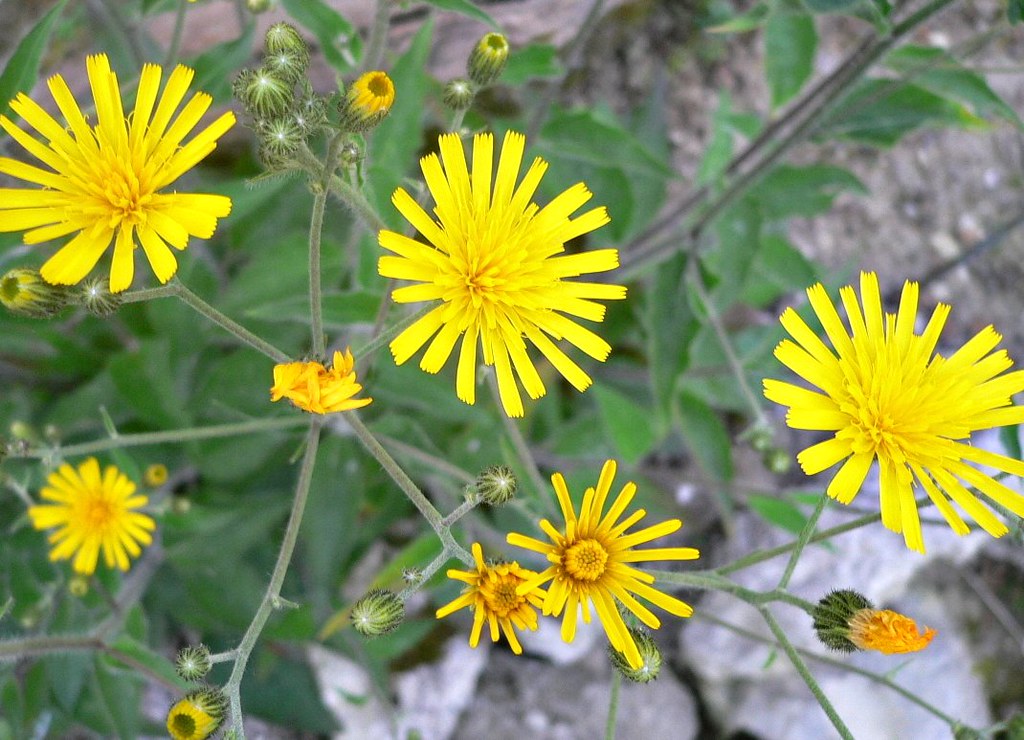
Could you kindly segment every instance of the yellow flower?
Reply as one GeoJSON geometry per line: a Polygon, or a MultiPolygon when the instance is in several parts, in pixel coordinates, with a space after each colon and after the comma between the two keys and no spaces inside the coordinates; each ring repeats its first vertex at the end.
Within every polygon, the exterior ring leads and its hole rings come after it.
{"type": "Polygon", "coordinates": [[[395,100],[395,87],[389,76],[384,71],[371,71],[365,73],[352,83],[341,106],[341,123],[344,128],[356,131],[364,131],[376,125],[388,114],[395,100]]]}
{"type": "Polygon", "coordinates": [[[1024,476],[1024,462],[969,445],[971,432],[1024,422],[1024,408],[1013,405],[1012,395],[1024,390],[1024,372],[1004,373],[1013,365],[1005,350],[992,351],[1002,338],[990,325],[947,358],[933,353],[951,307],[939,303],[921,334],[915,333],[919,285],[906,281],[897,314],[883,314],[878,279],[874,273],[861,273],[859,304],[852,286],[843,287],[841,295],[851,329],[848,333],[822,284],[807,289],[811,305],[833,347],[825,345],[791,307],[784,312],[780,320],[795,341],[783,340],[774,351],[777,359],[821,392],[770,379],[763,381],[766,398],[789,407],[787,423],[791,428],[832,432],[831,437],[802,451],[797,457],[805,473],[811,476],[845,460],[827,487],[827,494],[847,505],[856,497],[875,459],[879,463],[882,524],[903,535],[910,550],[925,551],[914,491],[915,479],[956,533],[965,535],[970,529],[948,500],[949,496],[990,535],[1000,537],[1009,530],[961,481],[1017,515],[1024,516],[1024,498],[968,462],[1024,476]]]}
{"type": "Polygon", "coordinates": [[[176,66],[159,96],[162,68],[149,63],[143,67],[133,111],[126,116],[117,79],[105,55],[88,56],[86,65],[96,109],[96,123],[91,127],[61,75],[50,77],[48,86],[65,122],[58,122],[28,96],[19,93],[10,107],[44,138],[37,139],[0,114],[0,125],[46,169],[0,156],[0,173],[38,185],[40,189],[0,188],[0,232],[24,231],[25,244],[35,244],[76,234],[40,268],[43,278],[52,284],[75,285],[87,275],[114,241],[109,290],[116,294],[132,285],[135,247],[140,243],[156,277],[164,284],[177,272],[177,262],[168,245],[183,251],[190,237],[211,238],[218,219],[230,213],[231,201],[226,196],[158,191],[169,186],[216,148],[216,140],[234,124],[234,114],[227,112],[183,145],[182,140],[193,130],[213,100],[206,93],[195,93],[175,117],[195,73],[187,67],[176,66]]]}
{"type": "Polygon", "coordinates": [[[613,648],[623,654],[632,668],[640,668],[644,662],[619,610],[619,604],[652,629],[660,627],[660,620],[634,597],[640,597],[679,617],[691,616],[693,610],[689,605],[652,587],[655,577],[627,565],[633,563],[662,560],[690,560],[700,557],[696,549],[679,547],[636,550],[635,546],[672,534],[682,526],[680,520],[673,519],[627,534],[647,513],[641,509],[619,521],[637,491],[634,482],[627,482],[605,514],[605,506],[616,471],[616,461],[608,460],[604,465],[596,488],[587,488],[577,517],[564,479],[559,472],[551,478],[566,524],[560,532],[545,518],[539,526],[552,542],[545,542],[516,533],[507,535],[508,543],[544,554],[552,565],[519,587],[517,593],[526,593],[551,580],[542,607],[543,614],[558,616],[564,612],[561,634],[564,641],[571,642],[575,636],[578,612],[581,607],[584,622],[591,622],[590,603],[594,607],[613,648]]]}
{"type": "Polygon", "coordinates": [[[447,570],[448,577],[468,584],[462,595],[436,611],[436,617],[440,619],[468,606],[474,613],[474,622],[469,641],[471,647],[477,647],[484,624],[488,624],[492,642],[497,642],[502,631],[515,654],[522,654],[522,648],[516,636],[515,629],[537,630],[538,620],[535,608],[540,608],[545,591],[536,587],[520,592],[519,588],[530,579],[536,578],[537,574],[532,571],[521,568],[516,562],[492,564],[485,563],[479,542],[471,545],[476,567],[476,571],[447,570]]]}
{"type": "Polygon", "coordinates": [[[73,571],[87,575],[95,572],[99,553],[101,549],[107,566],[126,571],[129,567],[129,557],[138,557],[141,553],[140,545],[149,545],[152,540],[150,533],[155,529],[155,522],[150,517],[135,510],[146,505],[147,497],[135,494],[136,486],[115,466],[108,466],[102,474],[96,458],[89,458],[76,469],[66,463],[48,477],[48,485],[41,490],[41,498],[55,503],[29,506],[28,513],[34,527],[39,530],[58,527],[49,537],[49,542],[54,545],[50,553],[50,561],[65,560],[74,556],[73,571]]]}
{"type": "Polygon", "coordinates": [[[473,138],[473,171],[469,171],[460,137],[449,133],[439,138],[440,158],[434,153],[420,160],[425,181],[435,201],[436,220],[427,214],[403,188],[396,189],[391,201],[428,243],[385,230],[379,233],[379,245],[399,256],[381,256],[378,270],[382,276],[417,282],[392,293],[396,303],[440,301],[438,305],[402,332],[390,345],[396,364],[403,364],[432,338],[419,365],[426,373],[437,373],[445,364],[461,337],[456,384],[459,399],[474,404],[478,342],[486,364],[495,366],[501,402],[508,416],[523,416],[524,409],[515,374],[531,398],[539,398],[547,392],[523,341],[527,338],[575,388],[583,392],[591,383],[590,377],[552,341],[564,339],[601,362],[611,352],[608,343],[570,317],[602,322],[606,307],[594,301],[625,298],[624,286],[568,280],[584,274],[610,271],[619,265],[615,248],[564,255],[566,243],[609,222],[606,210],[599,206],[571,220],[570,215],[592,198],[584,183],[575,184],[541,209],[531,200],[548,165],[536,157],[522,181],[516,186],[526,138],[512,131],[505,135],[496,172],[493,168],[493,136],[484,133],[473,138]]]}
{"type": "Polygon", "coordinates": [[[168,713],[166,724],[167,731],[173,740],[204,740],[214,734],[222,722],[227,704],[226,696],[218,689],[207,687],[191,692],[172,706],[168,713]]]}
{"type": "Polygon", "coordinates": [[[275,402],[283,398],[290,399],[297,408],[313,413],[323,414],[360,408],[372,403],[372,398],[353,399],[363,388],[357,383],[353,357],[348,348],[344,353],[335,350],[331,370],[326,369],[320,362],[295,362],[276,365],[274,369],[274,384],[271,390],[271,401],[275,402]]]}
{"type": "Polygon", "coordinates": [[[912,618],[891,610],[880,610],[865,608],[856,612],[849,621],[849,640],[861,650],[875,650],[885,654],[897,654],[921,651],[928,645],[936,634],[934,629],[926,628],[922,634],[912,618]]]}

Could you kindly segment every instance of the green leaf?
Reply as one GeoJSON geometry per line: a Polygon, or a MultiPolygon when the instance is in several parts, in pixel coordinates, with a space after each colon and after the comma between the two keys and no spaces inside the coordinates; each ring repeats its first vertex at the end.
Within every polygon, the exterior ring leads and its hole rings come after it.
{"type": "Polygon", "coordinates": [[[632,466],[651,450],[660,435],[653,427],[656,418],[648,409],[643,407],[625,395],[605,385],[596,385],[592,391],[596,400],[602,421],[617,450],[619,457],[632,466]]]}
{"type": "Polygon", "coordinates": [[[157,428],[180,428],[189,426],[189,419],[178,383],[183,379],[176,376],[167,360],[169,344],[168,338],[142,340],[134,351],[125,351],[115,356],[110,362],[109,369],[117,389],[124,400],[143,420],[157,428]]]}
{"type": "Polygon", "coordinates": [[[46,656],[40,660],[46,665],[46,674],[55,700],[58,706],[69,711],[75,706],[84,686],[86,676],[89,671],[91,661],[89,653],[75,652],[46,656]]]}
{"type": "Polygon", "coordinates": [[[321,0],[281,0],[281,4],[290,17],[315,35],[320,44],[321,50],[331,66],[340,72],[344,73],[354,69],[361,55],[361,43],[359,35],[348,21],[330,6],[321,0]]]}
{"type": "Polygon", "coordinates": [[[818,14],[831,13],[851,13],[859,7],[865,4],[863,0],[804,0],[805,5],[813,12],[818,14]]]}
{"type": "Polygon", "coordinates": [[[747,498],[747,503],[754,512],[771,524],[798,535],[805,525],[807,518],[799,508],[791,502],[774,497],[756,494],[750,494],[747,498]]]}
{"type": "Polygon", "coordinates": [[[458,13],[482,22],[488,25],[498,31],[500,27],[492,17],[468,0],[425,0],[426,3],[440,9],[458,13]]]}
{"type": "Polygon", "coordinates": [[[1015,111],[995,93],[982,76],[964,67],[949,52],[937,48],[908,45],[891,52],[885,59],[885,65],[904,76],[914,83],[940,96],[954,99],[971,107],[977,116],[993,116],[1003,118],[1020,127],[1024,125],[1015,111]]]}
{"type": "Polygon", "coordinates": [[[723,422],[715,411],[701,399],[687,391],[681,390],[676,397],[676,423],[685,442],[701,469],[714,480],[722,482],[729,482],[733,476],[733,466],[731,454],[731,441],[723,422]]]}
{"type": "Polygon", "coordinates": [[[41,58],[47,47],[53,28],[69,0],[61,0],[37,22],[35,27],[21,40],[0,76],[0,113],[7,113],[10,101],[20,92],[29,93],[34,86],[38,76],[41,58]]]}
{"type": "Polygon", "coordinates": [[[1011,24],[1017,24],[1024,21],[1024,0],[1008,0],[1008,19],[1011,24]]]}
{"type": "Polygon", "coordinates": [[[241,683],[242,704],[249,712],[270,722],[301,732],[322,735],[330,735],[338,730],[337,722],[320,701],[320,693],[310,667],[303,661],[286,659],[263,651],[261,670],[248,670],[241,683]]]}
{"type": "Polygon", "coordinates": [[[645,298],[644,319],[647,337],[648,366],[651,378],[651,386],[657,409],[664,421],[668,419],[677,380],[689,364],[689,347],[699,328],[699,323],[691,308],[684,279],[688,257],[679,253],[662,265],[653,276],[653,283],[645,298]]]}
{"type": "Polygon", "coordinates": [[[729,119],[731,114],[731,98],[726,90],[722,90],[719,97],[719,103],[712,117],[711,126],[712,133],[706,150],[698,168],[696,179],[697,185],[707,185],[717,181],[724,173],[733,155],[733,134],[729,119]]]}
{"type": "Polygon", "coordinates": [[[709,33],[733,33],[744,32],[757,29],[764,25],[771,12],[770,6],[765,3],[760,3],[750,10],[729,20],[706,29],[709,33]]]}
{"type": "Polygon", "coordinates": [[[818,41],[813,18],[808,15],[782,11],[773,13],[764,28],[765,59],[766,77],[771,93],[772,108],[777,108],[787,102],[798,93],[813,72],[813,63],[818,41]]]}
{"type": "Polygon", "coordinates": [[[129,670],[138,670],[138,665],[148,670],[153,674],[159,676],[165,681],[178,687],[181,692],[187,690],[189,683],[178,676],[173,662],[166,657],[155,652],[146,645],[127,635],[121,635],[111,643],[110,647],[117,651],[123,658],[116,655],[109,655],[110,659],[122,664],[129,670]]]}
{"type": "Polygon", "coordinates": [[[530,44],[510,53],[507,64],[500,78],[501,83],[514,86],[536,78],[547,78],[558,77],[564,73],[564,69],[558,58],[558,51],[555,46],[547,44],[530,44]]]}
{"type": "Polygon", "coordinates": [[[766,306],[786,294],[803,289],[817,281],[818,277],[814,266],[783,236],[776,234],[765,234],[761,241],[761,246],[754,258],[754,262],[743,290],[741,301],[752,306],[766,306]]]}
{"type": "MultiPolygon", "coordinates": [[[[344,329],[355,323],[373,322],[381,303],[381,295],[367,291],[347,291],[341,292],[324,293],[322,302],[324,325],[327,329],[344,329]]],[[[270,321],[296,323],[308,326],[310,306],[308,297],[298,295],[254,306],[245,312],[246,316],[270,321]]]]}
{"type": "Polygon", "coordinates": [[[845,191],[861,195],[867,194],[867,189],[857,177],[845,169],[830,165],[815,165],[803,166],[781,165],[773,170],[752,189],[750,197],[756,200],[766,221],[774,221],[796,216],[812,216],[829,210],[838,193],[845,191]]]}
{"type": "Polygon", "coordinates": [[[226,100],[231,98],[231,83],[235,74],[250,57],[251,52],[254,24],[249,24],[238,38],[214,46],[191,61],[191,65],[196,72],[192,88],[206,92],[218,100],[226,100]]]}
{"type": "Polygon", "coordinates": [[[751,269],[756,254],[760,250],[764,220],[759,204],[751,198],[745,198],[721,214],[715,222],[716,245],[703,257],[701,266],[713,273],[715,279],[711,295],[715,304],[723,311],[736,301],[751,269]]]}

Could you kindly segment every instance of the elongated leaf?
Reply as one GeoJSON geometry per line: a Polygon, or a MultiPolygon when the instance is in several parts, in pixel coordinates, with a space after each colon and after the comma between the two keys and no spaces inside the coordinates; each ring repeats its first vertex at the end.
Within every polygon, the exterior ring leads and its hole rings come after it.
{"type": "Polygon", "coordinates": [[[719,94],[719,102],[711,120],[711,137],[697,171],[696,180],[698,185],[706,185],[717,181],[725,171],[733,154],[733,134],[729,119],[731,112],[731,98],[725,89],[719,94]]]}
{"type": "Polygon", "coordinates": [[[689,345],[699,329],[699,324],[690,306],[683,277],[685,273],[687,255],[676,255],[658,269],[653,277],[653,285],[645,297],[645,319],[647,335],[648,366],[650,371],[652,392],[656,403],[656,409],[666,421],[670,411],[677,378],[684,372],[689,363],[689,345]]]}
{"type": "Polygon", "coordinates": [[[792,502],[774,497],[756,494],[750,494],[746,501],[752,510],[769,523],[793,533],[798,534],[802,531],[807,519],[801,510],[792,502]]]}
{"type": "Polygon", "coordinates": [[[793,216],[813,216],[828,210],[839,193],[844,191],[862,195],[867,193],[867,189],[855,175],[840,167],[829,165],[812,165],[801,167],[782,164],[762,179],[751,192],[751,197],[757,200],[766,221],[779,220],[793,216]]]}
{"type": "Polygon", "coordinates": [[[64,9],[68,0],[60,0],[35,26],[19,44],[0,77],[0,113],[6,113],[10,102],[19,92],[29,93],[34,85],[38,75],[41,58],[46,48],[54,26],[64,9]]]}
{"type": "Polygon", "coordinates": [[[627,396],[607,386],[597,385],[593,390],[603,423],[617,450],[619,457],[629,463],[634,464],[650,451],[659,435],[653,427],[656,417],[647,409],[643,407],[627,396]]]}
{"type": "Polygon", "coordinates": [[[785,11],[772,14],[765,25],[764,34],[766,76],[771,92],[772,107],[780,107],[799,92],[813,71],[813,63],[818,41],[813,18],[808,15],[785,11]]]}
{"type": "Polygon", "coordinates": [[[557,48],[548,44],[531,44],[520,49],[514,50],[510,53],[507,65],[500,78],[501,83],[509,85],[519,85],[531,79],[556,77],[562,74],[564,70],[557,56],[557,48]]]}
{"type": "Polygon", "coordinates": [[[499,26],[495,20],[488,14],[468,0],[426,0],[427,4],[431,5],[440,9],[455,12],[480,21],[487,24],[493,29],[498,30],[499,26]]]}
{"type": "Polygon", "coordinates": [[[680,391],[676,398],[677,408],[677,424],[687,446],[695,458],[700,468],[715,481],[728,482],[733,477],[733,465],[731,455],[731,443],[727,430],[717,413],[700,398],[686,391],[680,391]]]}
{"type": "Polygon", "coordinates": [[[166,657],[155,652],[146,645],[127,635],[120,635],[110,646],[124,658],[114,655],[110,656],[111,660],[117,661],[129,669],[137,670],[138,666],[142,666],[165,681],[176,686],[183,692],[188,688],[189,683],[178,676],[173,662],[166,657]]]}

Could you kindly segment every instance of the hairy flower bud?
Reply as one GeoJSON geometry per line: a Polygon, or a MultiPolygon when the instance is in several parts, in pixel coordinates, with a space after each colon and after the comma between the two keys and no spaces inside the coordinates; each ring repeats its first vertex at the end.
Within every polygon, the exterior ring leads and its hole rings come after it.
{"type": "Polygon", "coordinates": [[[249,11],[255,15],[261,14],[271,9],[275,5],[274,0],[246,0],[246,6],[249,11]]]}
{"type": "Polygon", "coordinates": [[[208,674],[212,666],[209,648],[202,644],[195,646],[187,646],[178,652],[175,661],[176,671],[181,678],[187,681],[195,681],[203,678],[208,674]]]}
{"type": "Polygon", "coordinates": [[[0,302],[14,314],[35,318],[50,318],[56,316],[69,303],[69,289],[65,286],[48,284],[41,276],[38,270],[30,268],[16,268],[9,271],[0,278],[0,302]]]}
{"type": "Polygon", "coordinates": [[[293,84],[265,66],[257,70],[243,69],[235,79],[233,85],[233,93],[249,114],[258,119],[281,117],[289,113],[294,101],[293,84]]]}
{"type": "Polygon", "coordinates": [[[782,475],[789,471],[792,466],[792,457],[790,453],[780,448],[773,448],[763,453],[762,457],[765,467],[774,474],[782,475]]]}
{"type": "Polygon", "coordinates": [[[67,586],[68,591],[73,597],[81,598],[88,594],[90,583],[88,577],[80,574],[76,574],[69,579],[67,586]]]}
{"type": "Polygon", "coordinates": [[[265,52],[268,57],[281,52],[288,52],[304,56],[308,59],[309,49],[296,28],[286,22],[278,22],[269,27],[265,36],[265,52]]]}
{"type": "Polygon", "coordinates": [[[384,71],[370,71],[362,75],[351,84],[339,106],[341,127],[350,131],[366,131],[380,123],[390,110],[395,100],[395,87],[389,76],[384,71]]]}
{"type": "Polygon", "coordinates": [[[293,117],[282,117],[267,120],[258,126],[258,131],[261,151],[265,151],[270,158],[275,161],[282,161],[296,151],[305,139],[305,134],[293,117]]]}
{"type": "Polygon", "coordinates": [[[470,55],[467,65],[467,70],[472,81],[482,87],[488,86],[499,78],[505,67],[509,53],[509,45],[505,36],[501,34],[492,32],[485,35],[476,45],[470,55]]]}
{"type": "Polygon", "coordinates": [[[124,302],[122,294],[114,294],[110,292],[108,279],[98,277],[87,280],[81,284],[79,291],[78,298],[82,305],[91,313],[99,317],[107,317],[114,314],[124,302]]]}
{"type": "Polygon", "coordinates": [[[290,50],[283,50],[264,56],[264,67],[276,76],[287,82],[294,84],[304,77],[310,63],[308,53],[304,55],[290,50]]]}
{"type": "Polygon", "coordinates": [[[475,94],[475,88],[473,84],[470,80],[463,78],[458,78],[448,82],[444,88],[443,99],[444,104],[450,109],[456,111],[460,111],[468,109],[472,104],[475,94]]]}
{"type": "Polygon", "coordinates": [[[639,668],[631,667],[626,657],[608,644],[608,655],[615,669],[619,671],[624,678],[637,683],[649,683],[658,677],[662,663],[662,653],[646,629],[629,627],[627,628],[635,643],[639,652],[642,662],[639,668]]]}
{"type": "Polygon", "coordinates": [[[214,734],[222,723],[228,704],[227,696],[218,688],[207,686],[190,693],[173,705],[168,713],[166,724],[167,730],[173,740],[204,740],[214,734]]]}
{"type": "Polygon", "coordinates": [[[831,592],[819,602],[813,613],[814,628],[820,641],[828,647],[843,652],[851,652],[857,650],[874,650],[887,654],[914,652],[921,650],[928,645],[936,633],[934,629],[926,628],[923,634],[911,618],[891,610],[877,610],[866,597],[852,590],[837,590],[831,592]]]}
{"type": "Polygon", "coordinates": [[[517,488],[517,480],[513,472],[507,465],[495,465],[484,469],[478,476],[475,482],[475,491],[484,502],[493,505],[501,505],[510,501],[514,498],[517,488]]]}
{"type": "Polygon", "coordinates": [[[353,605],[350,617],[354,628],[362,635],[372,637],[383,635],[393,630],[403,621],[405,614],[404,604],[398,595],[391,591],[384,589],[374,589],[369,592],[353,605]]]}

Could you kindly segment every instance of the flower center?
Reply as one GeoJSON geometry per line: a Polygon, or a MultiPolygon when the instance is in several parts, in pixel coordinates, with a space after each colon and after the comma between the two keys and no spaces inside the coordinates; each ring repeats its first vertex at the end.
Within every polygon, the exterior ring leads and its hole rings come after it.
{"type": "Polygon", "coordinates": [[[196,723],[193,717],[185,714],[176,714],[172,720],[173,729],[177,734],[178,737],[192,737],[196,731],[196,723]]]}
{"type": "Polygon", "coordinates": [[[493,580],[480,589],[489,610],[499,618],[505,618],[518,609],[525,602],[525,597],[516,594],[516,588],[522,583],[522,579],[512,574],[497,574],[493,580]]]}
{"type": "Polygon", "coordinates": [[[850,394],[850,400],[840,406],[849,415],[851,422],[850,434],[853,452],[861,454],[869,453],[888,458],[899,464],[906,462],[908,446],[906,435],[923,421],[915,418],[911,407],[906,404],[904,388],[893,387],[893,378],[876,379],[872,378],[867,387],[850,383],[847,389],[850,394]]]}
{"type": "Polygon", "coordinates": [[[592,582],[598,580],[605,572],[605,568],[608,558],[608,554],[604,547],[595,539],[586,539],[578,542],[566,550],[563,556],[563,566],[568,574],[575,579],[592,582]]]}
{"type": "Polygon", "coordinates": [[[88,527],[90,531],[106,529],[115,518],[116,514],[114,507],[110,501],[101,496],[95,496],[85,503],[83,519],[88,523],[88,527]]]}

